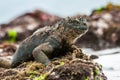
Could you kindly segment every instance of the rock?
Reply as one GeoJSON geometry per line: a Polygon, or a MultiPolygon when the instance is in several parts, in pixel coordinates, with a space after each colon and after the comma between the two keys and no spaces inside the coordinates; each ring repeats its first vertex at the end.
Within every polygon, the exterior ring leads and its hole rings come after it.
{"type": "Polygon", "coordinates": [[[88,21],[89,29],[87,33],[88,34],[86,34],[79,39],[76,43],[77,46],[82,47],[92,48],[96,50],[104,49],[108,48],[112,48],[115,47],[120,46],[120,34],[119,36],[120,32],[120,6],[118,5],[114,5],[110,3],[108,4],[104,7],[100,8],[102,9],[97,9],[92,12],[90,16],[86,16],[86,17],[88,21]]]}
{"type": "Polygon", "coordinates": [[[1,24],[0,27],[0,33],[1,31],[0,36],[0,43],[7,40],[7,41],[11,41],[9,40],[13,37],[9,36],[10,31],[11,32],[15,32],[13,33],[16,34],[15,41],[20,41],[31,35],[31,34],[39,28],[49,25],[52,25],[53,24],[60,19],[58,16],[52,15],[39,10],[35,10],[35,11],[27,13],[24,14],[14,19],[8,23],[6,24],[1,24]]]}
{"type": "Polygon", "coordinates": [[[24,80],[28,79],[32,80],[34,79],[37,80],[35,79],[42,80],[100,80],[98,79],[103,80],[107,80],[107,78],[104,74],[102,70],[102,66],[90,59],[89,58],[86,54],[82,53],[82,51],[81,49],[74,46],[72,46],[70,52],[66,53],[68,54],[62,57],[57,59],[58,60],[51,61],[51,63],[49,65],[45,66],[43,64],[36,62],[26,62],[20,65],[16,68],[10,69],[6,69],[0,68],[0,69],[2,72],[0,74],[1,74],[0,77],[1,80],[7,79],[8,80],[12,79],[17,80],[15,79],[24,80]]]}

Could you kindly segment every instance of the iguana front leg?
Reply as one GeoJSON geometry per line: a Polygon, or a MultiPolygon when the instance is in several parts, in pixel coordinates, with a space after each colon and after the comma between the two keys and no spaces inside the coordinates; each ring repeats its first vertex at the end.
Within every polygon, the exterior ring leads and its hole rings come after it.
{"type": "MultiPolygon", "coordinates": [[[[33,50],[33,54],[32,52],[34,58],[36,61],[44,64],[47,65],[50,61],[48,57],[48,56],[52,55],[52,51],[53,52],[55,48],[55,44],[52,43],[51,45],[50,42],[46,42],[46,43],[41,44],[33,50]]],[[[56,45],[56,47],[57,47],[57,46],[56,45]]]]}

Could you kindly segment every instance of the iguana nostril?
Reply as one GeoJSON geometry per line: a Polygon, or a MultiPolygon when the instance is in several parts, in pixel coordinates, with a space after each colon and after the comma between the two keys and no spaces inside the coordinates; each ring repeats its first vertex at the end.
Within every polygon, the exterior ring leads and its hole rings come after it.
{"type": "Polygon", "coordinates": [[[84,23],[82,24],[86,26],[88,24],[84,23]]]}

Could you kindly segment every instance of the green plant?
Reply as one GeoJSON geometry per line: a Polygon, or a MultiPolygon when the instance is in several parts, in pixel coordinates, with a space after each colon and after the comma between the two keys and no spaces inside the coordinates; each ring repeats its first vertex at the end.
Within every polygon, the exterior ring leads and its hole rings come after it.
{"type": "Polygon", "coordinates": [[[100,68],[103,68],[102,64],[100,64],[100,68]]]}
{"type": "Polygon", "coordinates": [[[60,63],[61,66],[65,64],[63,61],[60,63]]]}
{"type": "Polygon", "coordinates": [[[46,74],[42,74],[38,77],[36,77],[32,80],[45,80],[46,78],[46,74]]]}
{"type": "Polygon", "coordinates": [[[88,75],[85,79],[85,80],[89,80],[89,79],[88,75]]]}
{"type": "Polygon", "coordinates": [[[9,30],[8,33],[8,37],[9,37],[8,41],[11,42],[15,42],[17,37],[17,32],[14,30],[9,30]]]}
{"type": "Polygon", "coordinates": [[[95,66],[94,70],[94,74],[95,76],[99,74],[99,71],[95,66]]]}
{"type": "Polygon", "coordinates": [[[101,7],[97,9],[96,8],[96,12],[100,12],[104,10],[104,9],[105,8],[101,7]]]}
{"type": "Polygon", "coordinates": [[[30,78],[33,78],[35,73],[34,71],[30,71],[30,78]]]}

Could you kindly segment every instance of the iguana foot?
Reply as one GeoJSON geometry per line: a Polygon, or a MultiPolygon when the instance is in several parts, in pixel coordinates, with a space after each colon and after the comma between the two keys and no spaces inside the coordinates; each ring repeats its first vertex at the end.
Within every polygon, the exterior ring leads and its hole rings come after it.
{"type": "Polygon", "coordinates": [[[32,55],[33,53],[33,56],[36,61],[44,64],[47,65],[50,61],[48,57],[49,54],[53,52],[53,47],[48,43],[44,43],[40,45],[34,49],[32,55]]]}

